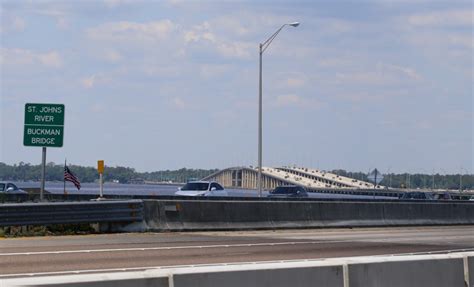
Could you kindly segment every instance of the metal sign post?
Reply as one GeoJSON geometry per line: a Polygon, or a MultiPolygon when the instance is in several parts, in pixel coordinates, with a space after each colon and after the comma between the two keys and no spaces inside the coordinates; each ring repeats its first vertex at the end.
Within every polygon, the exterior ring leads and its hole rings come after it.
{"type": "Polygon", "coordinates": [[[377,185],[383,180],[384,176],[375,168],[368,176],[367,178],[374,183],[374,186],[373,197],[375,200],[375,190],[377,185]]]}
{"type": "Polygon", "coordinates": [[[42,147],[42,160],[41,175],[40,200],[43,201],[44,197],[46,166],[46,147],[63,147],[64,123],[65,106],[62,104],[51,104],[27,103],[25,104],[24,131],[24,136],[23,140],[24,146],[33,146],[42,147]]]}
{"type": "Polygon", "coordinates": [[[104,160],[99,160],[98,163],[98,169],[100,185],[100,192],[99,199],[103,199],[103,180],[104,164],[104,160]]]}
{"type": "Polygon", "coordinates": [[[41,179],[40,196],[40,201],[43,201],[44,197],[45,181],[45,175],[46,157],[46,147],[43,147],[42,150],[42,160],[41,175],[41,179]]]}

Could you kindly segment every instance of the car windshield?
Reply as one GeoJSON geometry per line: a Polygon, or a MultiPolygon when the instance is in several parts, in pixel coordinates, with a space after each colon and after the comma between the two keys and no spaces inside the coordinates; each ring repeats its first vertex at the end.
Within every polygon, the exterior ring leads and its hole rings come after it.
{"type": "Polygon", "coordinates": [[[208,190],[209,183],[201,182],[191,182],[186,184],[180,189],[184,191],[189,190],[193,190],[204,191],[208,190]]]}
{"type": "Polygon", "coordinates": [[[5,189],[5,184],[1,183],[0,184],[0,191],[4,191],[5,189]]]}
{"type": "Polygon", "coordinates": [[[295,187],[278,187],[270,193],[275,194],[293,194],[297,193],[297,188],[295,187]]]}

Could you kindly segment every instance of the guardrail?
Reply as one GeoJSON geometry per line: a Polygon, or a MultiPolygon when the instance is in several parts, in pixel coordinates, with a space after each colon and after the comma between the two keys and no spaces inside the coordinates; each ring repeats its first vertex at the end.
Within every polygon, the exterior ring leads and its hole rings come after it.
{"type": "Polygon", "coordinates": [[[308,287],[312,286],[327,287],[419,287],[423,286],[436,287],[474,287],[474,251],[464,253],[437,255],[380,256],[338,258],[319,260],[241,263],[198,266],[154,268],[141,268],[145,271],[107,273],[33,277],[26,278],[0,279],[0,285],[5,286],[73,286],[77,287],[86,286],[90,287],[99,286],[128,286],[191,287],[195,286],[206,287],[222,286],[231,287],[245,286],[250,287],[308,287]]]}
{"type": "Polygon", "coordinates": [[[57,224],[92,223],[137,222],[143,220],[143,202],[140,200],[131,200],[127,201],[112,201],[78,202],[33,203],[5,204],[0,204],[0,226],[42,225],[57,224]]]}

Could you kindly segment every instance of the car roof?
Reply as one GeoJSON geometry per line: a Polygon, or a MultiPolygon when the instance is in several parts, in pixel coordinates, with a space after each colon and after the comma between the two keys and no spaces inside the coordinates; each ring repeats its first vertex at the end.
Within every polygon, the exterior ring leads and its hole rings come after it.
{"type": "Polygon", "coordinates": [[[220,185],[221,185],[221,184],[215,181],[188,181],[190,182],[186,182],[186,184],[189,183],[206,183],[210,184],[212,183],[216,183],[220,185]]]}

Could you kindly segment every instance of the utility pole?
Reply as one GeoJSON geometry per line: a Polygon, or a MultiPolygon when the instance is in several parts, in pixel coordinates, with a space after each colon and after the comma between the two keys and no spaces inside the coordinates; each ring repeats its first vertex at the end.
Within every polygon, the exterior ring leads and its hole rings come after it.
{"type": "Polygon", "coordinates": [[[432,178],[432,190],[436,189],[435,188],[435,176],[434,171],[433,169],[432,178]]]}

